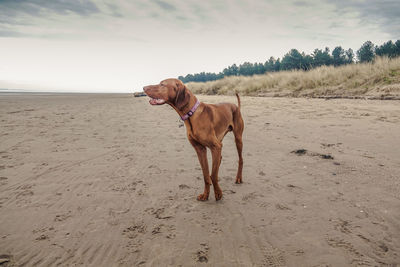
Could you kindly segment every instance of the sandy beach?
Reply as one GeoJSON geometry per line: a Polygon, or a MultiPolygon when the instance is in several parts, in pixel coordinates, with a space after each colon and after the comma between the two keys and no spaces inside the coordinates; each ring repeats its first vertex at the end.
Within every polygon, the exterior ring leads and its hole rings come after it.
{"type": "MultiPolygon", "coordinates": [[[[135,98],[126,94],[72,94],[38,95],[0,95],[0,266],[331,266],[400,266],[400,101],[242,97],[242,112],[245,123],[243,138],[244,150],[243,185],[234,184],[237,166],[237,153],[232,134],[225,136],[222,162],[219,174],[224,199],[216,202],[212,193],[208,202],[198,202],[195,197],[203,191],[203,178],[195,151],[186,139],[186,132],[174,110],[168,106],[150,106],[146,97],[135,98]]],[[[200,100],[208,103],[237,102],[234,96],[199,96],[200,100]]]]}

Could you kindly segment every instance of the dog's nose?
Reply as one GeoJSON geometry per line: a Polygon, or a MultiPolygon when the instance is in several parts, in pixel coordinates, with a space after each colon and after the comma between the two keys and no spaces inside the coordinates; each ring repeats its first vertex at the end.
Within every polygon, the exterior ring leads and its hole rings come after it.
{"type": "Polygon", "coordinates": [[[144,93],[145,92],[148,90],[148,86],[144,86],[143,89],[144,93]]]}

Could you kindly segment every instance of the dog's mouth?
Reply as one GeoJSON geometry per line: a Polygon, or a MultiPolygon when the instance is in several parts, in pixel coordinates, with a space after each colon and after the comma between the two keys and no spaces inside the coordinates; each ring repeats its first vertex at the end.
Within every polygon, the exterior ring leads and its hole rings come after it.
{"type": "Polygon", "coordinates": [[[156,98],[154,98],[150,97],[149,103],[152,105],[161,105],[166,103],[166,101],[162,99],[156,98]]]}

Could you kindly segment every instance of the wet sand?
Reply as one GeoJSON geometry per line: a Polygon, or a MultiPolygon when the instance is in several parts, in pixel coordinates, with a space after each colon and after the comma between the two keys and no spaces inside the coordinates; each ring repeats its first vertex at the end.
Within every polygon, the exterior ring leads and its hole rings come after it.
{"type": "MultiPolygon", "coordinates": [[[[94,95],[64,94],[60,95],[28,95],[0,96],[0,266],[302,266],[400,266],[400,101],[274,98],[242,97],[242,111],[245,122],[243,185],[234,184],[237,166],[237,153],[231,132],[224,139],[223,158],[219,173],[223,199],[217,203],[212,193],[208,202],[198,202],[195,197],[203,190],[202,173],[194,150],[189,143],[175,111],[169,106],[150,106],[145,97],[135,98],[130,95],[94,95]]],[[[236,103],[235,97],[199,96],[200,100],[210,103],[230,101],[236,103]]]]}

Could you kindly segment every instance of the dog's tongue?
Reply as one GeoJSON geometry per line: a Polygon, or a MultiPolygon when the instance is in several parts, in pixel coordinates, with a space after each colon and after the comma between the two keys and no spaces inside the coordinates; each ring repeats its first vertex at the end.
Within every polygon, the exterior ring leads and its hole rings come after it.
{"type": "Polygon", "coordinates": [[[158,105],[163,104],[166,102],[162,99],[157,99],[151,98],[149,101],[150,104],[153,105],[158,105]]]}

